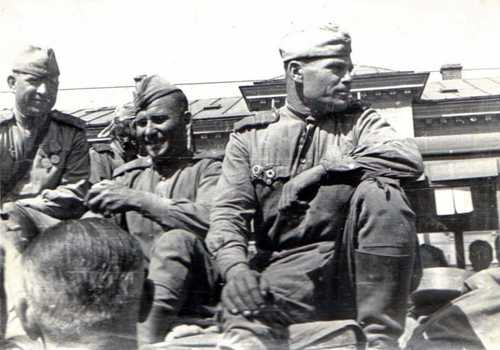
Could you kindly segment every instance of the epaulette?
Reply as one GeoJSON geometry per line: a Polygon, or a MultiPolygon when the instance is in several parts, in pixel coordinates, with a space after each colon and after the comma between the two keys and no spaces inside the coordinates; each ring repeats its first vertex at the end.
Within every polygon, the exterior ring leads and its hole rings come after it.
{"type": "Polygon", "coordinates": [[[278,112],[274,110],[266,111],[260,112],[254,115],[248,116],[235,123],[233,129],[235,132],[242,131],[246,129],[262,128],[267,126],[278,121],[280,117],[278,112]]]}
{"type": "Polygon", "coordinates": [[[126,163],[120,166],[113,171],[113,178],[116,177],[120,176],[124,174],[133,170],[144,169],[151,167],[152,163],[152,161],[150,157],[141,157],[126,163]]]}
{"type": "Polygon", "coordinates": [[[85,121],[79,118],[73,116],[69,114],[63,113],[59,111],[55,110],[52,110],[50,114],[51,119],[80,129],[85,129],[86,125],[85,121]]]}
{"type": "Polygon", "coordinates": [[[99,153],[108,152],[113,152],[113,150],[110,144],[106,143],[98,142],[100,143],[92,143],[90,147],[99,153]]]}
{"type": "Polygon", "coordinates": [[[193,159],[198,160],[206,159],[210,159],[222,161],[224,157],[225,153],[224,150],[205,150],[203,151],[198,151],[193,155],[193,159]]]}
{"type": "Polygon", "coordinates": [[[4,110],[0,110],[0,125],[1,125],[9,121],[14,119],[14,114],[12,110],[8,109],[2,109],[4,110]]]}

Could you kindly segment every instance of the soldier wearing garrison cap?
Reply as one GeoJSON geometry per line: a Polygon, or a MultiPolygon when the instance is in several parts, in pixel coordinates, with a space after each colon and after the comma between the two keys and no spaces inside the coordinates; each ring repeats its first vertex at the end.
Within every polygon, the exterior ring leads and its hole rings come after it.
{"type": "Polygon", "coordinates": [[[116,214],[129,232],[139,239],[149,263],[149,277],[155,284],[154,304],[146,322],[139,327],[139,342],[144,343],[153,343],[162,341],[169,330],[179,322],[179,314],[202,318],[214,316],[208,307],[218,301],[215,285],[216,277],[203,241],[209,226],[209,214],[216,183],[220,176],[221,161],[190,151],[190,115],[186,97],[180,89],[158,76],[145,76],[138,81],[134,102],[136,116],[133,123],[137,139],[147,152],[148,157],[136,159],[115,170],[113,180],[102,181],[91,188],[88,195],[88,207],[95,212],[116,214]]]}
{"type": "MultiPolygon", "coordinates": [[[[287,104],[278,110],[261,112],[237,123],[228,143],[211,214],[210,227],[206,242],[225,281],[222,293],[224,334],[219,345],[225,349],[287,349],[288,326],[296,323],[355,318],[365,334],[369,349],[394,349],[404,328],[407,300],[413,276],[416,244],[415,217],[400,186],[400,180],[416,180],[423,171],[422,159],[413,140],[400,137],[380,114],[354,99],[350,92],[352,79],[351,37],[335,25],[326,25],[293,33],[284,38],[280,50],[286,73],[287,104]],[[256,245],[262,255],[257,266],[250,267],[247,254],[251,219],[255,230],[256,245]]],[[[335,321],[330,325],[335,332],[335,321]]]]}
{"type": "Polygon", "coordinates": [[[114,170],[126,163],[137,158],[139,151],[135,136],[135,132],[132,124],[135,117],[135,108],[131,102],[115,108],[114,117],[110,124],[103,130],[99,133],[98,137],[111,137],[110,143],[95,143],[90,148],[90,152],[91,172],[89,180],[92,185],[106,179],[111,179],[114,170]]]}
{"type": "MultiPolygon", "coordinates": [[[[84,198],[88,188],[89,166],[88,146],[84,129],[84,123],[75,117],[52,109],[56,101],[60,73],[53,49],[30,46],[21,52],[17,58],[7,79],[8,84],[15,97],[15,102],[12,110],[4,111],[0,116],[0,167],[1,197],[5,211],[10,212],[12,220],[31,220],[37,230],[43,230],[61,220],[77,218],[85,211],[84,198]]],[[[17,279],[16,270],[9,262],[12,251],[7,254],[7,274],[6,283],[9,296],[15,295],[11,283],[17,279]]],[[[19,234],[6,236],[16,237],[14,244],[19,252],[25,247],[34,232],[23,232],[20,239],[19,234]]],[[[23,224],[19,227],[28,227],[23,224]]]]}
{"type": "Polygon", "coordinates": [[[28,209],[42,229],[51,223],[53,219],[59,220],[79,217],[84,210],[83,199],[86,193],[89,170],[88,147],[84,130],[84,123],[79,119],[52,109],[56,101],[59,79],[59,70],[53,49],[30,46],[19,55],[7,80],[10,88],[15,96],[15,105],[12,111],[8,111],[0,116],[0,149],[2,162],[0,166],[2,196],[3,202],[10,201],[28,209]]]}

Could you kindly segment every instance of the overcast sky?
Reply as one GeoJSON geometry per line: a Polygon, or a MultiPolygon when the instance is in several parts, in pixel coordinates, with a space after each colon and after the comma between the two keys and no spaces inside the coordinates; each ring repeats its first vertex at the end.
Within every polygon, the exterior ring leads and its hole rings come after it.
{"type": "MultiPolygon", "coordinates": [[[[294,28],[335,21],[350,31],[353,38],[353,61],[358,64],[378,66],[401,70],[438,70],[443,63],[462,63],[465,69],[500,67],[500,0],[278,0],[176,0],[0,0],[0,29],[2,36],[0,43],[0,73],[4,76],[8,73],[14,54],[24,45],[31,43],[54,47],[62,73],[61,88],[121,85],[131,85],[133,76],[142,73],[157,73],[176,83],[230,80],[248,80],[270,78],[281,74],[282,68],[277,49],[281,37],[294,28]]],[[[0,90],[7,90],[3,77],[0,90]]]]}

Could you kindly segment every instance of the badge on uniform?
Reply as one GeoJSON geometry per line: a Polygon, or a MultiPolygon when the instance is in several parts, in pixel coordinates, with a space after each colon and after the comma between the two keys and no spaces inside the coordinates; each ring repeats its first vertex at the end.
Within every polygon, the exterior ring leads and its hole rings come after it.
{"type": "Polygon", "coordinates": [[[54,165],[58,165],[60,162],[60,156],[57,154],[52,154],[50,157],[50,162],[54,165]]]}
{"type": "Polygon", "coordinates": [[[41,159],[40,164],[42,168],[50,168],[52,164],[51,163],[49,159],[44,157],[44,158],[41,159]]]}
{"type": "Polygon", "coordinates": [[[251,167],[252,177],[255,179],[259,179],[266,183],[267,185],[271,185],[274,181],[276,174],[275,170],[269,167],[264,167],[260,165],[255,165],[251,167]]]}

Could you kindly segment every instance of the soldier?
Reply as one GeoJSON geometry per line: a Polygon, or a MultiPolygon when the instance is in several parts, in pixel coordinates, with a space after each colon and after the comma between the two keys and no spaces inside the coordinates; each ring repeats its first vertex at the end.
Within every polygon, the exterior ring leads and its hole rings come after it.
{"type": "Polygon", "coordinates": [[[385,349],[397,348],[397,340],[403,330],[416,247],[415,217],[400,186],[400,180],[418,178],[423,170],[422,159],[413,140],[403,138],[375,111],[354,100],[350,92],[352,78],[351,37],[333,24],[292,33],[284,38],[280,50],[286,73],[287,102],[281,109],[257,114],[238,122],[227,146],[207,237],[207,245],[225,282],[222,297],[224,308],[224,335],[220,345],[223,349],[272,349],[285,348],[288,341],[288,326],[295,323],[355,317],[365,333],[370,348],[385,349]],[[257,268],[249,268],[247,256],[249,223],[253,219],[257,248],[267,256],[257,268]]]}
{"type": "Polygon", "coordinates": [[[15,95],[15,104],[14,109],[0,116],[0,144],[1,160],[0,169],[2,201],[15,202],[15,206],[24,208],[40,228],[44,229],[59,220],[79,217],[85,210],[83,200],[88,187],[89,165],[88,146],[84,129],[84,123],[79,119],[52,109],[56,101],[59,81],[59,70],[53,50],[30,46],[16,59],[11,75],[7,79],[9,87],[15,95]]]}
{"type": "Polygon", "coordinates": [[[106,179],[111,179],[114,170],[126,163],[137,158],[138,150],[132,125],[132,122],[135,116],[135,110],[132,103],[128,103],[116,108],[114,113],[115,117],[109,126],[99,133],[99,137],[111,137],[110,143],[96,143],[91,146],[90,151],[91,172],[89,182],[93,184],[106,179]]]}
{"type": "Polygon", "coordinates": [[[180,314],[196,315],[202,317],[212,315],[202,305],[209,305],[216,300],[212,294],[215,278],[203,241],[208,229],[210,208],[221,165],[219,161],[196,155],[189,151],[187,145],[190,116],[186,97],[180,89],[157,76],[149,76],[140,81],[134,102],[137,113],[134,123],[138,142],[144,145],[149,157],[137,159],[116,170],[112,181],[103,181],[93,186],[88,193],[88,205],[91,210],[100,213],[123,213],[121,221],[129,231],[138,238],[150,263],[150,277],[155,283],[154,306],[145,324],[141,326],[139,335],[141,343],[152,343],[162,341],[167,333],[179,319],[180,314]]]}
{"type": "Polygon", "coordinates": [[[0,344],[0,349],[57,349],[128,350],[137,349],[136,323],[144,319],[151,304],[151,283],[145,279],[145,269],[143,255],[138,241],[125,231],[108,221],[101,218],[89,218],[80,220],[68,220],[50,228],[36,237],[23,254],[23,294],[18,303],[17,311],[27,334],[32,340],[21,336],[9,339],[7,344],[0,344]]]}
{"type": "Polygon", "coordinates": [[[11,74],[7,79],[8,84],[15,96],[15,104],[12,111],[5,112],[0,115],[0,199],[6,203],[3,209],[10,214],[12,220],[1,222],[8,226],[9,235],[3,235],[1,245],[6,251],[6,286],[9,304],[13,304],[18,282],[17,256],[25,248],[32,236],[61,220],[79,217],[85,210],[83,199],[88,188],[89,166],[88,146],[84,129],[84,123],[79,119],[52,109],[56,101],[59,81],[59,70],[53,50],[31,46],[23,51],[15,61],[11,74]]]}

